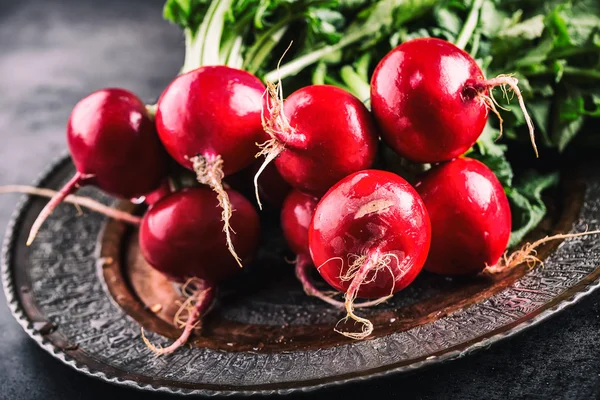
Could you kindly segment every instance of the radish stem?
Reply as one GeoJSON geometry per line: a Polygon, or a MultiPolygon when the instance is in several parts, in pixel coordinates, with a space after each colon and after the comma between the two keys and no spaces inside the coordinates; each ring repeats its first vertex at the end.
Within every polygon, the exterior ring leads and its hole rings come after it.
{"type": "Polygon", "coordinates": [[[46,205],[35,220],[30,231],[26,244],[27,246],[31,245],[43,223],[52,213],[57,206],[70,194],[79,188],[83,181],[92,177],[89,175],[85,175],[78,171],[77,171],[70,181],[57,192],[46,205]]]}
{"type": "Polygon", "coordinates": [[[370,84],[363,79],[349,64],[341,68],[340,73],[342,79],[346,85],[350,88],[350,92],[360,99],[364,103],[368,103],[370,96],[370,84]]]}
{"type": "Polygon", "coordinates": [[[474,0],[470,11],[465,22],[461,31],[455,43],[458,48],[464,49],[470,40],[476,27],[477,27],[479,20],[480,11],[483,4],[483,0],[474,0]]]}
{"type": "MultiPolygon", "coordinates": [[[[310,268],[313,268],[312,261],[307,255],[299,255],[296,261],[295,272],[297,278],[302,285],[304,292],[309,296],[316,297],[325,302],[337,308],[344,308],[346,303],[334,299],[316,288],[309,275],[310,268]]],[[[381,300],[377,299],[357,304],[354,304],[354,308],[362,308],[371,307],[380,304],[381,300]]]]}

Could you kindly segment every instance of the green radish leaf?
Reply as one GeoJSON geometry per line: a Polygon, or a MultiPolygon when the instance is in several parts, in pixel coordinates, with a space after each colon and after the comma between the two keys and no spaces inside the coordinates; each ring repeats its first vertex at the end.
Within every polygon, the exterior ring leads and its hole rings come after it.
{"type": "Polygon", "coordinates": [[[163,10],[163,17],[167,20],[177,25],[183,29],[188,29],[194,32],[198,29],[210,4],[210,0],[168,0],[165,4],[163,10]]]}
{"type": "Polygon", "coordinates": [[[469,157],[477,159],[487,165],[495,174],[504,187],[511,187],[514,174],[511,166],[506,158],[505,153],[507,146],[496,142],[500,135],[500,131],[498,129],[494,128],[488,123],[485,128],[477,143],[477,151],[469,154],[469,157]]]}
{"type": "Polygon", "coordinates": [[[547,189],[557,185],[559,180],[558,172],[546,175],[540,175],[534,171],[530,171],[520,179],[518,184],[513,188],[506,189],[507,196],[511,205],[513,224],[513,228],[509,243],[509,247],[517,245],[530,232],[538,225],[547,213],[547,208],[542,200],[542,193],[547,189]]]}

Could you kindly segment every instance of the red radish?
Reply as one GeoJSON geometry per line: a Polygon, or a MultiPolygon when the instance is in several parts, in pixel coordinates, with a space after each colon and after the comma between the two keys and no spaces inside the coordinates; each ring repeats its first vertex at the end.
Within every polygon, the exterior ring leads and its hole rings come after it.
{"type": "MultiPolygon", "coordinates": [[[[310,270],[314,267],[311,259],[308,241],[308,232],[310,223],[319,199],[313,196],[305,194],[297,190],[293,190],[286,198],[283,204],[281,212],[281,224],[283,232],[289,247],[297,255],[295,271],[296,276],[302,285],[304,290],[307,295],[316,297],[336,307],[344,308],[344,303],[333,299],[316,288],[310,277],[310,270]]],[[[355,305],[355,307],[366,307],[374,305],[376,302],[367,302],[355,305]]]]}
{"type": "Polygon", "coordinates": [[[74,107],[67,125],[67,138],[71,156],[77,171],[70,181],[52,198],[39,215],[31,229],[27,244],[31,244],[44,221],[63,200],[81,186],[91,184],[113,195],[124,198],[137,198],[155,190],[163,183],[166,176],[167,157],[158,138],[152,121],[143,102],[132,93],[122,89],[102,89],[87,96],[74,107]]]}
{"type": "Polygon", "coordinates": [[[233,211],[232,207],[222,183],[223,178],[247,167],[252,163],[256,147],[255,143],[264,141],[266,136],[261,125],[262,98],[265,88],[259,79],[247,72],[223,66],[212,66],[199,68],[179,76],[164,90],[157,104],[156,121],[159,136],[168,152],[179,164],[195,172],[200,183],[208,185],[216,192],[222,212],[223,229],[226,234],[226,240],[230,252],[241,266],[241,261],[235,251],[229,222],[233,211]]]}
{"type": "Polygon", "coordinates": [[[508,200],[500,183],[492,171],[481,162],[468,158],[459,158],[433,168],[414,186],[421,196],[429,214],[432,230],[431,247],[424,268],[429,271],[449,276],[473,274],[481,272],[492,274],[503,272],[523,263],[527,263],[531,267],[541,262],[536,256],[536,248],[546,242],[588,235],[600,234],[599,230],[586,232],[548,236],[523,246],[509,254],[506,250],[511,232],[511,214],[508,200]]]}
{"type": "Polygon", "coordinates": [[[492,171],[482,163],[476,160],[467,158],[459,158],[433,168],[415,185],[417,192],[421,195],[429,214],[432,227],[431,249],[425,266],[426,270],[445,275],[456,275],[480,273],[487,266],[492,266],[497,263],[507,247],[511,231],[511,214],[509,204],[502,186],[492,171]]]}
{"type": "Polygon", "coordinates": [[[281,212],[281,225],[285,239],[292,251],[297,254],[295,270],[296,277],[302,285],[303,289],[307,295],[316,297],[335,306],[343,306],[343,303],[334,300],[317,289],[314,285],[310,278],[310,269],[312,266],[312,261],[310,257],[308,242],[308,230],[313,214],[318,202],[318,198],[293,190],[286,198],[283,204],[281,212]]]}
{"type": "Polygon", "coordinates": [[[173,190],[172,189],[170,184],[168,180],[166,180],[155,190],[145,195],[144,202],[146,205],[151,206],[161,199],[171,194],[173,190]]]}
{"type": "Polygon", "coordinates": [[[305,194],[297,190],[293,190],[285,199],[281,212],[281,224],[284,236],[288,245],[293,252],[298,255],[309,255],[308,231],[311,220],[319,200],[317,197],[305,194]]]}
{"type": "MultiPolygon", "coordinates": [[[[335,183],[349,174],[370,167],[374,160],[377,149],[378,136],[372,119],[368,110],[360,100],[351,94],[337,87],[325,85],[314,85],[303,88],[293,93],[283,103],[281,85],[269,85],[269,99],[264,121],[265,130],[272,138],[263,145],[262,154],[266,155],[264,166],[274,159],[277,168],[283,178],[293,187],[303,192],[317,196],[321,196],[335,183]]],[[[259,170],[255,178],[255,187],[258,187],[258,177],[263,170],[259,170]]]]}
{"type": "Polygon", "coordinates": [[[429,218],[423,202],[414,189],[402,178],[390,172],[374,170],[368,170],[355,173],[343,179],[331,188],[318,204],[309,229],[309,245],[312,259],[322,277],[334,288],[345,293],[345,305],[347,316],[364,325],[361,333],[337,331],[346,336],[357,339],[365,338],[373,332],[373,326],[371,322],[354,314],[353,305],[356,297],[386,299],[410,284],[421,270],[426,259],[430,244],[431,232],[429,218]]]}
{"type": "MultiPolygon", "coordinates": [[[[190,306],[182,338],[167,348],[158,349],[147,342],[150,348],[159,354],[171,353],[185,342],[212,301],[216,285],[232,277],[240,271],[235,260],[231,257],[226,242],[221,220],[213,211],[220,204],[211,190],[205,187],[196,187],[181,190],[160,200],[149,209],[143,218],[140,230],[140,249],[146,261],[153,267],[174,281],[182,283],[192,279],[196,286],[184,306],[190,306]]],[[[228,197],[236,211],[232,216],[230,222],[236,233],[232,240],[243,263],[248,263],[252,258],[258,246],[259,236],[259,218],[252,204],[240,194],[232,190],[227,190],[228,197]]]]}
{"type": "Polygon", "coordinates": [[[405,42],[391,51],[380,61],[373,75],[371,85],[371,103],[373,113],[386,143],[402,156],[418,163],[434,163],[449,160],[465,153],[477,140],[485,127],[489,108],[499,116],[493,99],[488,93],[492,88],[509,86],[517,96],[528,126],[533,147],[537,155],[532,122],[527,112],[515,78],[504,74],[486,81],[480,68],[470,55],[453,44],[443,40],[432,38],[422,38],[405,42]]]}

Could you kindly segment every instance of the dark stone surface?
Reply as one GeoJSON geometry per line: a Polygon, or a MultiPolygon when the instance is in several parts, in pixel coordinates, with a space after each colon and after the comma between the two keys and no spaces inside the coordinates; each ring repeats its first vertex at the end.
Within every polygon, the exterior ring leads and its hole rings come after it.
{"type": "MultiPolygon", "coordinates": [[[[153,100],[176,73],[182,60],[182,41],[178,30],[161,20],[162,0],[62,0],[0,0],[0,132],[3,144],[0,148],[0,184],[29,183],[65,148],[64,126],[72,105],[91,91],[105,86],[121,86],[132,90],[148,101],[153,100]]],[[[600,397],[600,293],[596,293],[559,315],[528,331],[469,357],[414,374],[387,378],[319,392],[317,397],[332,398],[355,396],[377,398],[398,397],[423,399],[467,398],[471,399],[540,398],[588,399],[600,397]]],[[[12,318],[0,294],[0,399],[115,399],[136,398],[141,392],[119,388],[81,375],[57,361],[36,346],[12,318]]],[[[5,227],[18,198],[14,195],[5,195],[0,198],[0,226],[5,227]]],[[[168,396],[144,394],[143,398],[156,399],[168,396]]]]}

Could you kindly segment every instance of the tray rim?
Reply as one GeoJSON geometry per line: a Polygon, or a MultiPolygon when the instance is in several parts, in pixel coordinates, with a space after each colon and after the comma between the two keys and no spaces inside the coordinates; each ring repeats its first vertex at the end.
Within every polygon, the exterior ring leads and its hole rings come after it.
{"type": "MultiPolygon", "coordinates": [[[[15,244],[15,235],[17,227],[24,215],[32,199],[30,195],[22,195],[7,224],[1,252],[2,261],[0,266],[1,270],[2,285],[8,306],[13,316],[25,331],[41,348],[65,364],[87,376],[120,386],[132,388],[142,391],[159,392],[184,396],[213,396],[290,394],[294,392],[306,392],[343,385],[348,383],[365,381],[386,376],[414,371],[463,357],[481,349],[486,348],[506,338],[512,337],[560,312],[600,288],[600,278],[598,277],[589,282],[582,282],[570,288],[568,292],[555,297],[543,306],[532,312],[537,314],[530,318],[498,328],[476,338],[467,343],[452,347],[439,356],[425,358],[407,365],[372,368],[348,377],[342,375],[339,380],[333,377],[324,382],[305,381],[305,386],[300,381],[298,386],[278,389],[256,389],[248,388],[219,390],[203,388],[191,389],[179,387],[163,386],[110,376],[103,372],[94,370],[74,359],[34,330],[32,323],[21,306],[11,273],[12,251],[15,244]]],[[[35,180],[33,185],[38,186],[54,172],[70,159],[68,152],[64,152],[48,165],[35,180]]]]}

